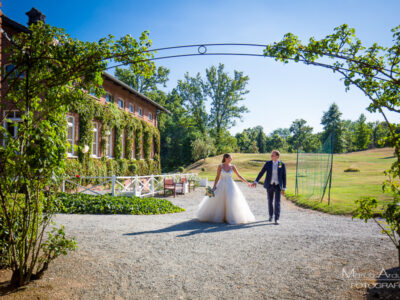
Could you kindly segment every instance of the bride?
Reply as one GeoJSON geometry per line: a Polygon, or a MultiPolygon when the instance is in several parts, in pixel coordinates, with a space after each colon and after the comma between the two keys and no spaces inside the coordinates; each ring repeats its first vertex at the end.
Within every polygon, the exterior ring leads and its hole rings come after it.
{"type": "Polygon", "coordinates": [[[210,197],[206,196],[202,201],[199,206],[196,216],[199,221],[218,222],[226,222],[230,224],[238,224],[247,223],[255,221],[255,218],[250,209],[244,196],[239,188],[232,178],[233,173],[250,187],[250,185],[239,173],[234,165],[231,165],[232,157],[230,154],[224,154],[223,157],[222,164],[218,166],[217,175],[214,184],[215,197],[210,197]]]}

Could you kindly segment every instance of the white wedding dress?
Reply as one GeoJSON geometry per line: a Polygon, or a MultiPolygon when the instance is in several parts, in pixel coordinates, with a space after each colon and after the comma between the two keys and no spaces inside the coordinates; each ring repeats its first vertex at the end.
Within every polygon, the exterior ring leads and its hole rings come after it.
{"type": "Polygon", "coordinates": [[[196,216],[199,221],[210,222],[226,222],[230,224],[240,224],[254,222],[255,218],[249,207],[247,202],[242,192],[232,178],[233,172],[232,167],[228,173],[222,169],[220,175],[220,179],[216,186],[215,197],[205,197],[200,204],[196,216]]]}

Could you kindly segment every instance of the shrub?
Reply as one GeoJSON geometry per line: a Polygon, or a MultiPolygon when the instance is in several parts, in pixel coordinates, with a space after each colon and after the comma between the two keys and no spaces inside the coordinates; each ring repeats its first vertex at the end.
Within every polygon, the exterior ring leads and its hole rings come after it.
{"type": "Polygon", "coordinates": [[[121,196],[101,195],[75,194],[60,193],[56,199],[58,213],[79,214],[128,214],[137,215],[162,214],[180,212],[185,210],[172,204],[169,200],[154,198],[153,197],[145,198],[121,196]]]}
{"type": "Polygon", "coordinates": [[[179,173],[183,173],[184,171],[184,167],[180,166],[179,168],[178,166],[178,171],[179,173]]]}
{"type": "Polygon", "coordinates": [[[201,171],[204,172],[205,170],[205,168],[201,168],[201,171]]]}
{"type": "Polygon", "coordinates": [[[357,168],[348,168],[343,171],[345,172],[359,172],[361,171],[357,168]]]}

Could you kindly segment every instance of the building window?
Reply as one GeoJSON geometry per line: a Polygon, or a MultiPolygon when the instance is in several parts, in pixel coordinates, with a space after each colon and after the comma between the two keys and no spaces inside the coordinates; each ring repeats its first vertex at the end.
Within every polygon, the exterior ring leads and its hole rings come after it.
{"type": "Polygon", "coordinates": [[[75,153],[74,152],[75,130],[75,118],[72,116],[67,116],[67,122],[68,130],[67,137],[67,141],[69,144],[67,151],[67,155],[70,156],[74,156],[75,153]]]}
{"type": "Polygon", "coordinates": [[[92,152],[92,156],[94,157],[98,157],[98,124],[96,123],[94,123],[93,131],[94,137],[93,136],[92,152]]]}
{"type": "Polygon", "coordinates": [[[142,108],[139,108],[138,110],[138,114],[139,116],[143,116],[143,113],[142,108]]]}
{"type": "Polygon", "coordinates": [[[118,99],[118,107],[122,109],[124,108],[124,101],[122,99],[118,99]]]}
{"type": "Polygon", "coordinates": [[[150,111],[148,115],[149,120],[152,120],[153,119],[152,114],[150,111]]]}
{"type": "Polygon", "coordinates": [[[110,103],[114,102],[113,96],[111,94],[107,93],[106,94],[105,96],[106,102],[110,103]]]}
{"type": "Polygon", "coordinates": [[[5,77],[9,73],[8,78],[18,78],[16,77],[22,78],[24,77],[24,73],[22,71],[19,75],[17,69],[16,70],[15,65],[11,64],[7,64],[5,67],[5,77]]]}
{"type": "Polygon", "coordinates": [[[90,95],[94,97],[96,97],[95,90],[94,88],[90,88],[90,95]]]}
{"type": "Polygon", "coordinates": [[[107,131],[106,134],[108,134],[106,141],[106,156],[110,158],[112,158],[112,152],[113,146],[112,133],[111,131],[107,131]]]}
{"type": "Polygon", "coordinates": [[[129,106],[129,112],[134,113],[134,105],[130,103],[129,106]]]}
{"type": "MultiPolygon", "coordinates": [[[[3,128],[5,128],[8,133],[10,137],[16,138],[18,133],[18,123],[22,122],[21,117],[21,113],[17,111],[4,111],[4,117],[6,117],[4,120],[3,124],[3,128]],[[9,120],[8,122],[6,121],[9,120]]],[[[3,145],[5,145],[6,138],[6,134],[4,134],[5,138],[4,140],[3,138],[3,145]]]]}

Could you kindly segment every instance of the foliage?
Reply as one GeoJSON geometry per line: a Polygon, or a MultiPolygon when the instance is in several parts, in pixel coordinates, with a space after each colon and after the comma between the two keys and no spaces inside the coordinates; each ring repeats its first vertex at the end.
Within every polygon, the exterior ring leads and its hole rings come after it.
{"type": "Polygon", "coordinates": [[[359,150],[366,150],[370,144],[370,140],[372,132],[370,128],[366,123],[366,118],[364,114],[361,114],[359,118],[356,123],[356,127],[355,134],[356,138],[355,139],[355,143],[358,151],[359,150]]]}
{"type": "Polygon", "coordinates": [[[258,149],[256,141],[253,141],[250,145],[248,149],[249,152],[252,153],[258,153],[259,151],[259,147],[258,149]]]}
{"type": "Polygon", "coordinates": [[[321,120],[321,124],[325,127],[323,133],[321,137],[322,141],[325,141],[332,133],[334,136],[334,141],[333,139],[334,147],[334,153],[341,153],[345,152],[346,147],[344,137],[344,132],[345,130],[343,122],[340,118],[342,114],[339,110],[338,104],[333,103],[329,108],[327,112],[325,111],[321,120]]]}
{"type": "MultiPolygon", "coordinates": [[[[2,232],[6,234],[7,262],[13,273],[11,281],[12,286],[21,286],[27,284],[31,279],[40,277],[52,259],[74,248],[73,240],[65,238],[62,229],[58,230],[46,240],[44,236],[46,229],[51,222],[54,211],[54,193],[59,188],[60,180],[64,174],[66,154],[66,113],[84,98],[85,91],[93,89],[99,94],[101,90],[102,79],[101,75],[110,59],[117,63],[131,64],[131,69],[137,72],[150,73],[154,64],[144,61],[152,55],[146,51],[151,44],[145,31],[138,41],[129,36],[116,40],[111,35],[96,42],[83,42],[72,38],[61,29],[38,22],[30,26],[28,33],[23,33],[13,36],[13,42],[7,50],[10,63],[14,64],[20,76],[11,76],[16,72],[2,73],[2,85],[7,84],[8,88],[3,95],[1,105],[7,105],[7,109],[14,110],[21,115],[21,121],[17,123],[9,117],[9,113],[0,117],[0,136],[5,137],[6,143],[0,145],[0,214],[2,221],[2,232]]],[[[96,111],[90,111],[86,120],[85,133],[81,140],[89,145],[91,123],[90,114],[96,115],[96,111]]]]}
{"type": "Polygon", "coordinates": [[[366,223],[369,219],[373,219],[377,225],[381,228],[381,233],[387,235],[393,243],[397,249],[398,253],[398,263],[400,267],[400,207],[399,203],[400,199],[396,196],[392,202],[384,206],[381,215],[383,219],[378,219],[374,211],[378,207],[378,203],[376,199],[372,197],[364,197],[355,201],[358,205],[357,209],[353,212],[353,218],[363,219],[366,223]]]}
{"type": "Polygon", "coordinates": [[[214,141],[208,136],[204,136],[206,137],[198,138],[191,143],[193,160],[196,161],[200,159],[204,159],[204,160],[211,155],[215,154],[214,141]]]}
{"type": "Polygon", "coordinates": [[[236,120],[241,118],[244,113],[248,112],[248,109],[244,106],[240,106],[240,101],[244,100],[243,96],[248,93],[246,86],[249,80],[249,76],[244,76],[242,72],[234,71],[234,77],[232,78],[226,73],[224,71],[224,64],[219,64],[218,68],[213,66],[206,70],[206,79],[203,84],[204,94],[211,99],[211,110],[209,118],[210,126],[214,129],[211,131],[215,134],[217,152],[221,153],[221,141],[224,130],[227,130],[236,124],[236,120]]]}
{"type": "Polygon", "coordinates": [[[139,215],[162,214],[180,212],[185,210],[174,205],[168,200],[149,197],[150,198],[145,198],[121,196],[102,195],[74,194],[60,193],[57,197],[57,210],[59,213],[78,214],[126,214],[139,215]]]}
{"type": "Polygon", "coordinates": [[[152,91],[157,90],[157,86],[161,85],[165,87],[168,80],[168,76],[170,72],[170,70],[164,67],[160,66],[151,76],[145,76],[139,73],[135,72],[131,72],[131,70],[117,67],[115,70],[115,76],[120,80],[127,84],[140,93],[147,95],[152,91]]]}
{"type": "Polygon", "coordinates": [[[312,152],[316,150],[319,144],[315,144],[315,140],[312,133],[313,129],[312,127],[306,125],[307,122],[303,119],[296,119],[289,128],[291,135],[289,142],[293,148],[294,145],[296,147],[292,150],[299,148],[303,149],[304,152],[312,152]]]}

